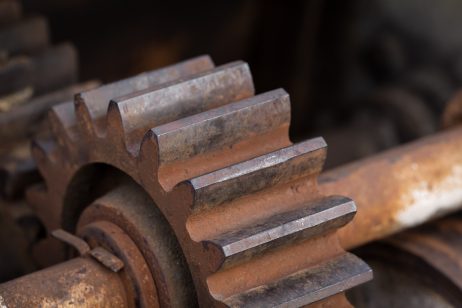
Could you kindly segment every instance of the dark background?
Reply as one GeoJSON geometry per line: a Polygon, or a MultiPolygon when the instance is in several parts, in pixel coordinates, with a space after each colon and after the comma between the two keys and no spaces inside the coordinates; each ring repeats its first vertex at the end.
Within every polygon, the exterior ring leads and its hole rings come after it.
{"type": "Polygon", "coordinates": [[[27,0],[22,2],[26,13],[43,15],[48,19],[53,42],[71,41],[79,51],[80,67],[80,80],[98,79],[106,83],[202,54],[210,54],[217,65],[236,60],[246,60],[250,65],[258,93],[283,86],[292,96],[292,118],[291,135],[294,140],[323,134],[330,147],[327,166],[332,166],[365,156],[433,132],[439,128],[440,116],[446,103],[462,81],[462,58],[460,54],[462,39],[457,29],[462,29],[462,2],[453,0],[433,1],[364,0],[254,1],[216,1],[72,0],[27,0]]]}

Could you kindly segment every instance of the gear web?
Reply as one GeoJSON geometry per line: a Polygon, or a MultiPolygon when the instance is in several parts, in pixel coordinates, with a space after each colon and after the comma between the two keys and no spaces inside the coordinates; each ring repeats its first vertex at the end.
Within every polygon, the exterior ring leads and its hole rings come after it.
{"type": "MultiPolygon", "coordinates": [[[[46,184],[31,190],[38,214],[49,231],[63,227],[67,229],[65,218],[69,216],[66,199],[71,181],[82,168],[97,163],[113,166],[129,176],[145,190],[172,228],[186,259],[200,305],[241,307],[298,306],[313,304],[346,303],[342,292],[372,278],[372,271],[363,261],[343,250],[336,237],[336,230],[351,221],[357,211],[354,202],[349,198],[338,196],[323,196],[318,193],[316,180],[325,160],[327,147],[322,137],[293,144],[289,139],[290,97],[282,88],[256,95],[248,64],[240,61],[216,67],[208,56],[202,56],[78,94],[74,101],[55,106],[49,116],[54,138],[34,142],[32,152],[46,184]]],[[[162,284],[161,302],[173,306],[174,287],[168,283],[160,284],[154,272],[157,287],[162,284]]]]}

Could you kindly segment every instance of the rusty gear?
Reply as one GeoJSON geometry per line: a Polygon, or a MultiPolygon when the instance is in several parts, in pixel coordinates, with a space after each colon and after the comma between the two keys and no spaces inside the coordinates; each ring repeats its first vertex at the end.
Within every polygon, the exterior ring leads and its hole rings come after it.
{"type": "Polygon", "coordinates": [[[35,244],[44,235],[42,226],[25,201],[25,192],[30,185],[34,185],[42,180],[30,153],[30,140],[35,137],[49,135],[49,130],[46,119],[47,112],[53,105],[72,100],[74,94],[96,87],[98,82],[86,82],[78,85],[78,53],[75,47],[70,43],[53,44],[47,19],[43,16],[23,12],[21,0],[0,1],[0,217],[0,281],[5,281],[35,270],[51,259],[47,251],[35,250],[35,244]]]}
{"type": "Polygon", "coordinates": [[[346,304],[342,292],[372,278],[371,270],[364,262],[341,248],[335,230],[351,221],[356,211],[355,203],[346,197],[321,195],[317,189],[317,176],[321,171],[326,155],[326,145],[322,137],[294,144],[288,138],[290,107],[289,95],[281,89],[255,95],[251,74],[246,63],[236,62],[216,67],[208,56],[201,56],[175,65],[110,84],[77,95],[74,102],[55,106],[49,114],[54,138],[35,142],[32,151],[46,184],[30,190],[28,195],[49,231],[60,227],[78,234],[94,246],[102,245],[122,260],[133,258],[143,259],[139,270],[132,266],[126,274],[130,281],[141,279],[156,286],[154,291],[135,289],[132,294],[144,305],[155,302],[162,306],[185,306],[196,300],[203,306],[300,306],[313,303],[346,304]],[[134,256],[119,249],[135,244],[134,256]],[[127,236],[131,244],[118,245],[127,236]]]}

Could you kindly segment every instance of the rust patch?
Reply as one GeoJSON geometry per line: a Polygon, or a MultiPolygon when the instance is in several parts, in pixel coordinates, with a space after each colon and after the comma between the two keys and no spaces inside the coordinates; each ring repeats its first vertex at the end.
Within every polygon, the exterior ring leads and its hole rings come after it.
{"type": "Polygon", "coordinates": [[[462,146],[462,128],[457,128],[412,143],[328,172],[320,176],[319,189],[325,194],[338,193],[354,198],[359,212],[352,222],[338,232],[342,243],[345,248],[351,248],[387,236],[403,229],[411,227],[449,212],[456,210],[462,206],[462,146]]]}

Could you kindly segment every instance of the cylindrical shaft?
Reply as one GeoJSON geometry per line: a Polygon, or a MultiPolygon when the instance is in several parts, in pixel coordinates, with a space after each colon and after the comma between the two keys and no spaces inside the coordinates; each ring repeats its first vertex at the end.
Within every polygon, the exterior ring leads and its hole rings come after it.
{"type": "Polygon", "coordinates": [[[319,180],[319,188],[324,195],[339,194],[351,197],[357,205],[357,214],[353,221],[338,231],[342,245],[347,249],[384,237],[401,230],[411,227],[453,211],[462,208],[462,127],[442,132],[406,145],[398,147],[375,156],[346,165],[322,174],[319,180]]]}
{"type": "Polygon", "coordinates": [[[117,274],[112,272],[90,258],[76,258],[60,264],[16,279],[2,284],[0,284],[0,307],[72,307],[126,307],[127,303],[124,286],[121,280],[117,274]]]}

